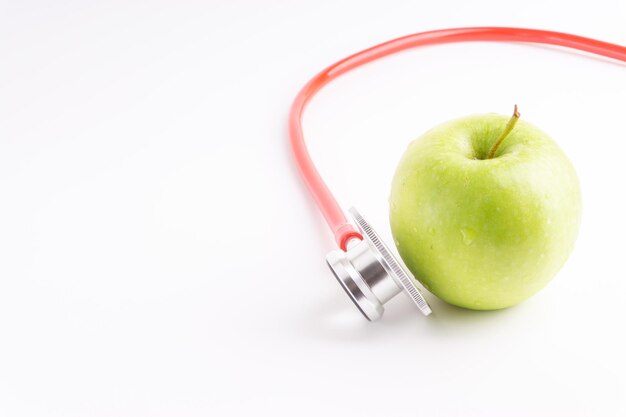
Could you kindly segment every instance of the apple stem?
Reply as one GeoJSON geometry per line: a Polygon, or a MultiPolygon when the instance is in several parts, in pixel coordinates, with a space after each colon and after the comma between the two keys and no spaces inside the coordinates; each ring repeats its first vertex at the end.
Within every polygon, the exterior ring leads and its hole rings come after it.
{"type": "Polygon", "coordinates": [[[492,159],[494,156],[497,150],[501,144],[506,138],[515,126],[521,115],[518,111],[518,107],[515,103],[513,115],[509,120],[503,131],[488,153],[486,159],[492,159]]]}

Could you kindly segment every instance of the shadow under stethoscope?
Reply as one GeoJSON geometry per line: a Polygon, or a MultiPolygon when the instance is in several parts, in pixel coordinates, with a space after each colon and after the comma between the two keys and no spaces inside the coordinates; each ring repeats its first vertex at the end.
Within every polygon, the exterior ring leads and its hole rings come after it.
{"type": "Polygon", "coordinates": [[[431,337],[454,338],[471,331],[475,328],[478,330],[488,324],[497,326],[498,322],[505,322],[513,316],[521,314],[522,306],[490,311],[478,311],[465,309],[448,304],[429,294],[428,301],[434,313],[428,316],[423,316],[416,307],[405,297],[396,297],[385,304],[385,312],[382,318],[376,322],[368,322],[349,301],[341,297],[339,292],[337,297],[332,297],[324,303],[319,305],[304,317],[305,325],[308,329],[307,333],[312,337],[345,342],[354,342],[362,340],[374,340],[378,338],[388,338],[390,334],[397,334],[401,332],[405,334],[413,332],[423,337],[431,337]]]}

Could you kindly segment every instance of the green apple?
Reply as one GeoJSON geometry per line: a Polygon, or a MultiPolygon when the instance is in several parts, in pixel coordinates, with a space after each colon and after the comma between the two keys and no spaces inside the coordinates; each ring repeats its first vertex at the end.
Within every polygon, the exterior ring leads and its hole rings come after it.
{"type": "Polygon", "coordinates": [[[578,180],[574,168],[562,150],[547,135],[531,124],[519,119],[516,107],[513,117],[494,114],[475,115],[451,121],[434,128],[409,145],[399,164],[393,180],[390,198],[390,223],[396,246],[406,265],[428,290],[450,304],[477,310],[491,310],[512,306],[530,297],[546,285],[560,269],[572,250],[578,231],[581,212],[581,200],[578,180]]]}

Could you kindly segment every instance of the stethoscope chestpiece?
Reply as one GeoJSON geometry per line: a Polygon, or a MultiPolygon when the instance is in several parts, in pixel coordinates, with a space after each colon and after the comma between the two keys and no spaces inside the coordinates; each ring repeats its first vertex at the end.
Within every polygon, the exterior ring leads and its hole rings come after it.
{"type": "Polygon", "coordinates": [[[416,286],[411,275],[388,249],[371,226],[358,212],[355,208],[351,208],[349,212],[363,235],[364,240],[353,239],[348,243],[347,251],[338,250],[331,252],[326,256],[326,260],[332,272],[351,299],[364,316],[371,321],[375,321],[381,318],[384,311],[383,305],[397,294],[403,291],[410,297],[424,315],[429,315],[431,310],[428,304],[416,286]]]}

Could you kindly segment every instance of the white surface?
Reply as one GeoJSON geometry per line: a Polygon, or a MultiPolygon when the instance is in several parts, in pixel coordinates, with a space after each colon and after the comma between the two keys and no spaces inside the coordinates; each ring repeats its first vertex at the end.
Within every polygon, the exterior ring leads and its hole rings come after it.
{"type": "Polygon", "coordinates": [[[381,323],[365,323],[327,270],[322,257],[333,248],[332,239],[296,175],[286,144],[286,116],[291,99],[306,80],[321,68],[352,52],[403,34],[444,27],[475,25],[513,25],[567,31],[626,45],[626,5],[622,0],[586,2],[554,1],[391,2],[335,1],[136,2],[8,1],[0,3],[0,413],[4,416],[561,416],[617,416],[626,413],[625,269],[624,128],[625,66],[548,48],[519,45],[470,44],[433,47],[396,56],[359,71],[329,86],[312,104],[306,116],[306,133],[314,158],[343,205],[356,205],[389,242],[386,199],[393,170],[406,144],[434,124],[469,113],[494,111],[508,114],[517,102],[524,117],[552,134],[577,166],[584,194],[584,218],[578,244],[566,266],[545,290],[521,306],[500,312],[476,313],[447,306],[427,295],[436,314],[426,320],[401,296],[389,304],[381,323]]]}

